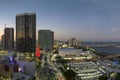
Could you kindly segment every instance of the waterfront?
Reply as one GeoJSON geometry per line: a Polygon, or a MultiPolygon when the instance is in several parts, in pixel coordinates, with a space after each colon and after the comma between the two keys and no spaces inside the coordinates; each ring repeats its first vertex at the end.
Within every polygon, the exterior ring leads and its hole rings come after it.
{"type": "Polygon", "coordinates": [[[88,46],[94,48],[96,51],[97,52],[108,54],[119,54],[120,52],[120,42],[82,42],[81,45],[84,46],[88,46]]]}
{"type": "Polygon", "coordinates": [[[94,50],[95,48],[96,52],[99,52],[107,54],[120,54],[120,47],[95,47],[94,50]]]}

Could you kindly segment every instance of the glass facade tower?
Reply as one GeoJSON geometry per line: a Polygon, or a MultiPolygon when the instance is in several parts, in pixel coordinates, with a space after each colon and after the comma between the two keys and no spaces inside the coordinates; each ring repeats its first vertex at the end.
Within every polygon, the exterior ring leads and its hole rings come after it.
{"type": "Polygon", "coordinates": [[[23,52],[35,52],[36,46],[36,13],[24,13],[16,15],[16,51],[23,52]]]}
{"type": "Polygon", "coordinates": [[[48,50],[53,49],[54,36],[54,32],[49,30],[39,30],[38,33],[38,41],[40,45],[40,48],[47,50],[46,49],[48,50]]]}

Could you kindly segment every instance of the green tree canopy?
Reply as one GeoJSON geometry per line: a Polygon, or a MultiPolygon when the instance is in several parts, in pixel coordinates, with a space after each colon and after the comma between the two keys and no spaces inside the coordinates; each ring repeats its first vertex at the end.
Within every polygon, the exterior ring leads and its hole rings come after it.
{"type": "Polygon", "coordinates": [[[72,70],[70,69],[63,73],[63,74],[66,78],[66,80],[75,80],[76,73],[72,70]]]}
{"type": "Polygon", "coordinates": [[[120,73],[117,73],[117,77],[116,75],[115,80],[120,80],[120,73]]]}
{"type": "Polygon", "coordinates": [[[98,80],[108,80],[107,76],[103,75],[99,77],[98,80]]]}

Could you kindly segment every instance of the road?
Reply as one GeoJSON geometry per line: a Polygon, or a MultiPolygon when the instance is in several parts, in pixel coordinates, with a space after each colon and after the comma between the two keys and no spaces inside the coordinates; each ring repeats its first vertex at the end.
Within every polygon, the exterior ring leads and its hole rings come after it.
{"type": "Polygon", "coordinates": [[[55,72],[52,67],[51,69],[51,65],[48,63],[47,56],[45,54],[42,58],[42,69],[41,67],[38,71],[38,76],[39,80],[57,80],[56,77],[55,72]]]}

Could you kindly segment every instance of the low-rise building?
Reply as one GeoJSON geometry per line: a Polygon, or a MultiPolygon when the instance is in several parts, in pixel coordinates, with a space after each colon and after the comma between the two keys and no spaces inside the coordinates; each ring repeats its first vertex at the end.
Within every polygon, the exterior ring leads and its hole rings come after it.
{"type": "Polygon", "coordinates": [[[32,77],[27,75],[18,73],[14,73],[12,76],[12,79],[10,80],[32,80],[32,77]]]}
{"type": "Polygon", "coordinates": [[[60,55],[66,60],[78,61],[81,60],[97,60],[98,57],[94,54],[92,53],[94,52],[88,51],[82,51],[82,49],[60,49],[59,51],[59,55],[60,55]]]}
{"type": "Polygon", "coordinates": [[[98,65],[91,61],[89,62],[77,62],[73,63],[72,61],[72,63],[68,63],[67,66],[68,66],[67,69],[71,69],[77,74],[76,77],[79,77],[83,80],[91,80],[98,79],[98,77],[99,77],[104,74],[106,74],[101,70],[100,70],[98,65]]]}

